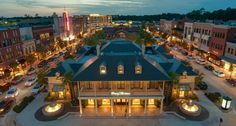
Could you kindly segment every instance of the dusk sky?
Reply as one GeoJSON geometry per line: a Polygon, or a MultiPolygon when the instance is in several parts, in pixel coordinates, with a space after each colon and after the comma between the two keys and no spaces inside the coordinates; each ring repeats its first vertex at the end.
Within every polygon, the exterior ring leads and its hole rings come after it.
{"type": "Polygon", "coordinates": [[[70,15],[79,14],[99,13],[100,14],[115,14],[132,15],[157,14],[170,12],[179,13],[186,13],[191,11],[194,9],[206,8],[205,9],[210,11],[220,9],[224,9],[228,7],[235,8],[236,6],[236,0],[0,0],[1,4],[0,5],[0,16],[22,16],[25,14],[29,14],[33,16],[37,13],[42,16],[47,15],[52,15],[53,11],[60,15],[62,13],[64,6],[66,7],[70,14],[70,15]]]}

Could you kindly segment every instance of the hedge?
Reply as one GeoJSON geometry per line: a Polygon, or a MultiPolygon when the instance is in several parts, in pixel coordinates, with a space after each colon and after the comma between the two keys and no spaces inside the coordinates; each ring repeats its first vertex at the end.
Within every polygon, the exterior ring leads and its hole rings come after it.
{"type": "Polygon", "coordinates": [[[25,107],[35,99],[35,97],[31,95],[32,96],[24,97],[21,103],[17,105],[14,106],[13,111],[17,112],[15,113],[20,113],[25,107]]]}

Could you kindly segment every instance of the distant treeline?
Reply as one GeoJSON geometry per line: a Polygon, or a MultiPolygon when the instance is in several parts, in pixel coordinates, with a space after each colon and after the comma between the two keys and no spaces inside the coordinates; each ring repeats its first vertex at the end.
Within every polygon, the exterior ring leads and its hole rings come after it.
{"type": "Polygon", "coordinates": [[[228,8],[224,10],[222,9],[213,11],[213,12],[206,11],[204,10],[206,9],[202,8],[198,10],[193,10],[193,11],[186,14],[170,13],[164,13],[156,15],[145,15],[141,16],[133,15],[115,15],[113,16],[113,20],[125,20],[142,21],[158,21],[161,19],[166,19],[170,20],[175,19],[180,19],[186,16],[187,17],[192,20],[221,20],[225,21],[232,20],[236,20],[236,8],[228,8]]]}

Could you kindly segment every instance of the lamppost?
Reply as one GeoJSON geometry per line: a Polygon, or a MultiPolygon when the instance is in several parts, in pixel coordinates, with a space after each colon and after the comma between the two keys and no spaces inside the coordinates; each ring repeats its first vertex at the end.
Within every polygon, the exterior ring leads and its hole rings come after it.
{"type": "Polygon", "coordinates": [[[230,109],[231,104],[232,100],[231,98],[227,96],[223,96],[222,103],[221,105],[222,109],[226,110],[230,109]]]}

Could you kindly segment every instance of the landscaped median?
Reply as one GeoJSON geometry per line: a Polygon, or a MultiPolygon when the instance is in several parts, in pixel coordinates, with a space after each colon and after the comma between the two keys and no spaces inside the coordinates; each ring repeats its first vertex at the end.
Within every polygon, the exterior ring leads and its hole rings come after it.
{"type": "Polygon", "coordinates": [[[23,111],[24,108],[36,98],[32,95],[31,96],[25,97],[23,99],[20,104],[14,106],[13,111],[17,112],[15,113],[21,113],[19,112],[23,111]]]}

